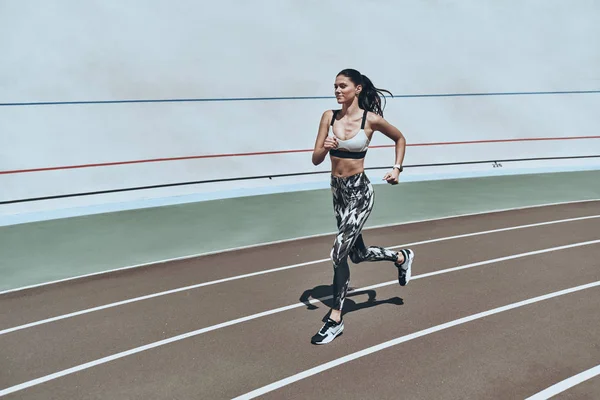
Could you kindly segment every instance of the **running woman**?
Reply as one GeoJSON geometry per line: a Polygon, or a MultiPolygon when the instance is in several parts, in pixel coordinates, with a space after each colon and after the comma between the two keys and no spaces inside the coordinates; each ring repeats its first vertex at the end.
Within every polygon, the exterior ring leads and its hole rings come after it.
{"type": "Polygon", "coordinates": [[[362,237],[361,231],[371,212],[374,204],[373,188],[364,171],[364,160],[372,137],[375,131],[380,131],[395,142],[395,162],[391,171],[387,172],[383,178],[389,184],[396,185],[403,169],[402,165],[405,153],[406,141],[402,133],[383,118],[380,94],[390,91],[376,88],[368,77],[353,69],[344,69],[337,76],[334,84],[336,100],[343,107],[338,110],[327,110],[322,115],[312,157],[313,165],[321,164],[329,152],[332,167],[331,176],[331,188],[333,196],[333,206],[338,228],[338,232],[330,255],[334,266],[333,288],[334,304],[328,319],[322,327],[311,339],[312,344],[325,344],[330,342],[343,332],[342,309],[348,288],[350,275],[348,257],[356,264],[365,261],[392,261],[397,268],[399,284],[404,287],[410,280],[414,252],[409,249],[403,249],[398,252],[378,246],[366,247],[362,237]]]}

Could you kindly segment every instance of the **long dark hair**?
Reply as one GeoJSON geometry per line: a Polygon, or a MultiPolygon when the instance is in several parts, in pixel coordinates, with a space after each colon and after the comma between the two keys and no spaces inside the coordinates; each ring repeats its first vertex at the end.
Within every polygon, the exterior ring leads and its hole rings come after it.
{"type": "Polygon", "coordinates": [[[358,71],[354,69],[345,69],[338,73],[338,75],[342,75],[348,78],[356,85],[362,85],[362,90],[358,97],[359,107],[362,109],[373,112],[383,117],[383,108],[385,108],[385,97],[384,92],[388,93],[393,98],[393,94],[387,90],[375,87],[371,80],[367,76],[363,75],[358,71]],[[383,107],[382,108],[381,97],[383,97],[384,101],[383,107]]]}

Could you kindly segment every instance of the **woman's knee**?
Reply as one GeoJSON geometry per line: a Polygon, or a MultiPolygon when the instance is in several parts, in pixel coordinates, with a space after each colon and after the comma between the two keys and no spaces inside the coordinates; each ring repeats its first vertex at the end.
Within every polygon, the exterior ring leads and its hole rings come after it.
{"type": "Polygon", "coordinates": [[[340,265],[342,265],[347,262],[348,253],[340,250],[337,246],[334,246],[330,254],[330,257],[333,263],[336,267],[340,265]]]}
{"type": "Polygon", "coordinates": [[[364,254],[358,250],[356,249],[354,249],[350,251],[349,256],[351,260],[354,264],[357,264],[363,261],[364,261],[364,254]]]}

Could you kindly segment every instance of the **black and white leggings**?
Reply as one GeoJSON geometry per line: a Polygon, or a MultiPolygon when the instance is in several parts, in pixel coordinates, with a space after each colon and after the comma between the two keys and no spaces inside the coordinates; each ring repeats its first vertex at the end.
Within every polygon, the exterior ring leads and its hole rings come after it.
{"type": "Polygon", "coordinates": [[[338,233],[331,252],[331,257],[334,267],[333,289],[334,301],[334,309],[341,310],[347,293],[350,276],[349,266],[347,260],[349,256],[353,263],[357,264],[364,261],[396,261],[399,253],[382,247],[374,246],[366,247],[362,238],[361,231],[372,210],[374,202],[374,193],[373,188],[367,176],[363,172],[349,177],[339,177],[331,176],[331,188],[333,196],[333,203],[338,229],[338,233]]]}

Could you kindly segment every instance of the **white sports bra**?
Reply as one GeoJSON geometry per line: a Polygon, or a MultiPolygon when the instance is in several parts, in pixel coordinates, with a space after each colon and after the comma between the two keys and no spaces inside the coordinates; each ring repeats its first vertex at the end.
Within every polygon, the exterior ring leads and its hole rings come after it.
{"type": "MultiPolygon", "coordinates": [[[[337,157],[346,158],[352,158],[359,159],[365,157],[370,141],[365,132],[364,129],[367,113],[365,109],[360,130],[351,138],[346,140],[342,140],[336,137],[338,144],[338,148],[334,150],[330,150],[330,154],[337,157]],[[338,151],[340,150],[347,150],[345,151],[338,151]]],[[[339,110],[334,110],[330,127],[331,134],[335,137],[333,130],[333,125],[336,115],[339,110]]]]}

